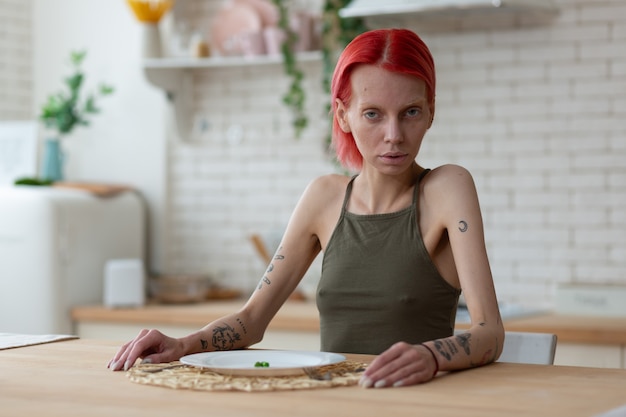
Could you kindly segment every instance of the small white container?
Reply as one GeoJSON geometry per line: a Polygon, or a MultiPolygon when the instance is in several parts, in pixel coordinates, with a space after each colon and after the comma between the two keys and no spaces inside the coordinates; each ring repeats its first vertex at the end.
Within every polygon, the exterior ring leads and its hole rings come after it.
{"type": "Polygon", "coordinates": [[[137,307],[145,304],[145,274],[143,262],[139,259],[114,259],[107,262],[105,267],[104,288],[104,304],[108,307],[137,307]]]}

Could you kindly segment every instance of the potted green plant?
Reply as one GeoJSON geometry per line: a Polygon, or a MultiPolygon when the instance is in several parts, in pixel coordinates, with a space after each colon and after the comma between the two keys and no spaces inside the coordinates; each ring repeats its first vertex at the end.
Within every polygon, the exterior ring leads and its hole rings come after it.
{"type": "Polygon", "coordinates": [[[111,86],[101,83],[96,92],[86,94],[85,99],[81,95],[85,79],[81,66],[86,56],[86,51],[75,51],[70,53],[70,62],[74,72],[63,81],[67,91],[62,91],[49,95],[46,101],[42,106],[39,118],[43,123],[48,131],[54,131],[53,135],[45,140],[44,155],[41,176],[43,180],[56,181],[63,179],[63,156],[60,147],[60,140],[71,133],[76,127],[89,125],[90,118],[100,111],[97,105],[98,100],[103,97],[112,94],[114,90],[111,86]]]}

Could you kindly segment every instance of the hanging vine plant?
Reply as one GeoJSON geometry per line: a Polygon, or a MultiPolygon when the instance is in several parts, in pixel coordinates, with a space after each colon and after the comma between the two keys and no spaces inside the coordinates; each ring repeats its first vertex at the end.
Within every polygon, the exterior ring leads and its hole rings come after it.
{"type": "Polygon", "coordinates": [[[292,124],[294,128],[296,139],[300,138],[303,130],[308,126],[308,119],[304,111],[304,108],[306,95],[302,86],[302,82],[304,77],[303,71],[298,67],[296,60],[295,46],[298,40],[298,35],[291,29],[289,11],[285,0],[273,0],[279,11],[279,18],[278,25],[285,33],[285,39],[281,46],[281,50],[283,58],[283,65],[286,75],[291,78],[291,83],[287,92],[282,96],[283,103],[292,111],[292,124]]]}
{"type": "MultiPolygon", "coordinates": [[[[341,18],[338,11],[346,6],[351,0],[325,0],[322,12],[322,38],[321,42],[322,56],[322,86],[325,93],[329,94],[332,74],[339,54],[352,39],[367,30],[367,28],[362,18],[341,18]]],[[[304,110],[306,94],[302,86],[304,75],[302,70],[298,67],[296,53],[294,52],[298,37],[290,25],[290,14],[287,4],[290,0],[273,0],[279,11],[279,18],[278,25],[286,34],[285,39],[281,47],[284,70],[287,76],[291,78],[291,83],[288,90],[283,96],[283,103],[291,110],[293,118],[292,122],[295,132],[296,138],[300,138],[302,131],[308,126],[308,119],[304,110]]],[[[331,135],[329,130],[325,142],[330,145],[331,135]]],[[[330,104],[326,104],[326,111],[330,112],[330,104]]]]}
{"type": "MultiPolygon", "coordinates": [[[[363,19],[359,18],[341,18],[339,15],[339,10],[347,6],[350,0],[326,0],[324,4],[322,19],[322,86],[325,93],[330,95],[332,75],[339,55],[347,45],[358,35],[368,30],[363,19]]],[[[325,140],[326,147],[329,149],[332,138],[332,124],[330,124],[325,140]]],[[[329,115],[331,109],[331,105],[327,99],[326,110],[329,115]]]]}
{"type": "Polygon", "coordinates": [[[341,18],[338,11],[347,6],[351,0],[326,0],[324,4],[322,19],[322,52],[323,66],[322,83],[325,92],[330,92],[331,83],[331,79],[338,56],[348,43],[352,41],[355,37],[369,29],[362,18],[341,18]]]}

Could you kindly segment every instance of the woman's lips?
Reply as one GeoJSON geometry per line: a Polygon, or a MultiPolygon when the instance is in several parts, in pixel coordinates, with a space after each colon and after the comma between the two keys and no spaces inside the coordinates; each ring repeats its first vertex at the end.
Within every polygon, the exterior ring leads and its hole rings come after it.
{"type": "Polygon", "coordinates": [[[380,156],[380,158],[385,162],[389,164],[399,164],[403,162],[404,162],[407,157],[407,154],[403,153],[386,153],[380,156]]]}

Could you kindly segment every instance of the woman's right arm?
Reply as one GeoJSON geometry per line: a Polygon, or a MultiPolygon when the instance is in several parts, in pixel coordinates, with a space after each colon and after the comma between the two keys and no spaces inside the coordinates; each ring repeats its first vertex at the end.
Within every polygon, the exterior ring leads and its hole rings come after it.
{"type": "Polygon", "coordinates": [[[320,245],[317,235],[321,212],[328,207],[328,182],[323,177],[309,184],[294,210],[279,247],[258,285],[246,303],[239,311],[216,320],[201,329],[182,338],[171,338],[156,330],[143,330],[132,340],[121,347],[107,366],[112,370],[127,370],[139,359],[153,363],[170,362],[189,354],[208,351],[229,350],[246,348],[261,341],[264,333],[271,320],[298,284],[320,251],[320,245]]]}
{"type": "Polygon", "coordinates": [[[181,338],[175,338],[169,337],[155,329],[150,330],[144,329],[132,340],[122,346],[107,366],[112,370],[127,370],[139,359],[146,363],[158,363],[174,361],[185,355],[207,351],[229,350],[245,348],[259,341],[261,337],[255,332],[249,332],[247,328],[254,329],[259,327],[252,320],[244,307],[236,313],[226,316],[214,321],[198,331],[181,338]]]}

